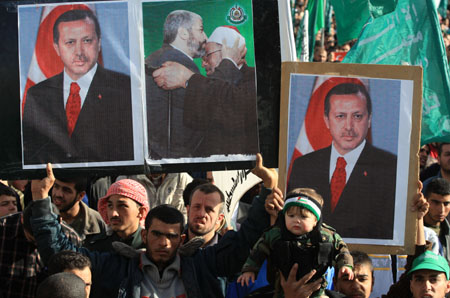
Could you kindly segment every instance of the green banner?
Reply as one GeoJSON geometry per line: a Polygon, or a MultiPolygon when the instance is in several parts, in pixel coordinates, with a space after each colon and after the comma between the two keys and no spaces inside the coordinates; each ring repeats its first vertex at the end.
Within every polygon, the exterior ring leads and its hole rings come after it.
{"type": "Polygon", "coordinates": [[[336,31],[337,35],[338,45],[342,45],[358,37],[364,25],[370,16],[369,11],[368,0],[328,0],[330,1],[335,13],[336,25],[337,26],[336,31]]]}
{"type": "Polygon", "coordinates": [[[310,61],[312,61],[314,54],[315,40],[317,32],[324,27],[325,23],[324,10],[324,0],[309,0],[306,9],[309,13],[309,18],[308,22],[309,26],[308,29],[309,47],[309,51],[310,61]]]}
{"type": "Polygon", "coordinates": [[[382,64],[398,65],[421,65],[423,69],[423,102],[421,140],[422,144],[433,142],[450,142],[450,75],[445,48],[436,10],[431,0],[398,0],[397,6],[393,12],[375,18],[371,17],[361,33],[357,42],[343,60],[344,63],[382,64]]]}
{"type": "Polygon", "coordinates": [[[440,17],[446,18],[447,16],[447,12],[448,0],[441,0],[438,8],[438,13],[442,16],[440,17]]]}

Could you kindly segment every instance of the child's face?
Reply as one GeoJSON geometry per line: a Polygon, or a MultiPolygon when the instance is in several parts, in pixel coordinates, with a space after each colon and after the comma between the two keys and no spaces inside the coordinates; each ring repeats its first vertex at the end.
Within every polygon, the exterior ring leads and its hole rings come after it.
{"type": "Polygon", "coordinates": [[[287,210],[285,216],[285,220],[286,228],[292,233],[297,236],[305,234],[311,231],[315,227],[317,223],[317,219],[312,213],[302,209],[296,206],[293,206],[287,210]]]}

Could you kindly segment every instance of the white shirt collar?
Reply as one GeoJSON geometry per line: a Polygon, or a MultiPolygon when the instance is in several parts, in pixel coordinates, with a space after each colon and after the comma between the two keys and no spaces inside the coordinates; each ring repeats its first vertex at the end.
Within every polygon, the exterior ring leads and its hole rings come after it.
{"type": "Polygon", "coordinates": [[[98,65],[97,62],[88,72],[79,79],[76,81],[72,80],[65,70],[64,70],[63,74],[64,80],[63,84],[64,108],[66,107],[67,101],[70,94],[70,86],[72,82],[76,82],[79,85],[80,89],[81,107],[82,107],[86,98],[89,88],[97,69],[98,65]]]}
{"type": "Polygon", "coordinates": [[[334,146],[334,141],[331,147],[330,166],[329,177],[329,181],[331,181],[332,176],[334,172],[336,166],[336,162],[339,156],[340,157],[344,157],[345,160],[347,164],[345,169],[346,171],[346,182],[348,182],[349,178],[356,163],[366,143],[366,140],[362,140],[364,141],[354,149],[344,155],[339,154],[337,151],[334,146]]]}
{"type": "Polygon", "coordinates": [[[193,57],[192,57],[182,50],[172,44],[169,45],[171,46],[175,49],[181,52],[191,59],[193,62],[193,57]]]}

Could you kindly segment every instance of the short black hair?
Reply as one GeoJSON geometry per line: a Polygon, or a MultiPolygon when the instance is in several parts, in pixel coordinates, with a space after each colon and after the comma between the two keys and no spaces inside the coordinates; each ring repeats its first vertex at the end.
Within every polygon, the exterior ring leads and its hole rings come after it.
{"type": "Polygon", "coordinates": [[[68,272],[62,272],[50,276],[45,279],[38,287],[36,295],[36,298],[75,298],[86,297],[86,285],[84,281],[78,276],[72,273],[68,272]]]}
{"type": "Polygon", "coordinates": [[[365,97],[366,101],[366,105],[369,116],[372,114],[372,107],[370,95],[364,85],[353,83],[343,83],[338,85],[337,85],[331,89],[328,93],[325,98],[324,109],[324,116],[328,117],[330,109],[330,99],[332,95],[338,95],[357,94],[361,94],[365,97]]]}
{"type": "Polygon", "coordinates": [[[77,193],[79,193],[87,190],[87,178],[83,177],[67,177],[59,178],[59,177],[55,179],[65,183],[74,183],[74,187],[77,193]]]}
{"type": "Polygon", "coordinates": [[[440,143],[438,147],[438,156],[440,156],[441,155],[443,146],[446,145],[450,144],[450,143],[440,143]]]}
{"type": "Polygon", "coordinates": [[[209,180],[201,178],[195,178],[188,184],[186,186],[183,192],[183,197],[184,205],[187,206],[189,205],[190,201],[191,194],[196,187],[200,185],[210,183],[209,180]]]}
{"type": "Polygon", "coordinates": [[[10,187],[7,186],[2,183],[0,183],[0,196],[2,195],[9,196],[17,198],[16,199],[16,201],[19,197],[16,191],[10,187]]]}
{"type": "Polygon", "coordinates": [[[59,16],[56,20],[53,27],[53,40],[55,44],[58,44],[59,38],[59,32],[58,25],[62,22],[68,22],[80,20],[83,20],[87,18],[91,19],[94,22],[96,34],[97,34],[97,38],[100,39],[101,37],[101,32],[99,23],[97,18],[93,12],[91,10],[87,9],[75,9],[67,11],[59,16]]]}
{"type": "Polygon", "coordinates": [[[450,195],[450,182],[443,178],[434,178],[429,182],[424,191],[424,196],[428,199],[432,192],[433,193],[444,196],[445,195],[450,195]]]}
{"type": "Polygon", "coordinates": [[[198,190],[205,194],[209,194],[217,192],[220,196],[221,203],[224,203],[225,201],[224,195],[220,189],[215,185],[211,183],[206,183],[204,184],[198,185],[198,186],[194,188],[190,194],[189,203],[189,205],[191,201],[194,193],[198,190]]]}
{"type": "Polygon", "coordinates": [[[182,213],[176,208],[170,205],[166,204],[162,204],[151,209],[147,215],[145,222],[145,227],[147,231],[151,225],[154,218],[155,218],[167,224],[180,224],[180,235],[183,231],[184,227],[184,217],[182,213]]]}
{"type": "Polygon", "coordinates": [[[366,264],[370,266],[371,274],[372,272],[372,277],[374,277],[374,270],[372,261],[368,254],[364,252],[358,251],[351,251],[350,253],[353,258],[353,262],[354,266],[359,265],[366,264]]]}
{"type": "Polygon", "coordinates": [[[80,253],[73,251],[68,250],[64,250],[57,253],[52,256],[47,263],[49,275],[55,274],[60,272],[64,272],[66,270],[70,270],[77,269],[82,270],[87,267],[91,269],[91,263],[89,258],[80,253]]]}

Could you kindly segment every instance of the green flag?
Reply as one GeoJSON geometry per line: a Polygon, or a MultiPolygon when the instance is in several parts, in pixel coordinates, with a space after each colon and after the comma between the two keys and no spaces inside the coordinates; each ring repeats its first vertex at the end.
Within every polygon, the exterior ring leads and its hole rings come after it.
{"type": "Polygon", "coordinates": [[[310,61],[312,61],[314,53],[315,41],[316,35],[319,30],[323,28],[325,24],[324,9],[324,0],[309,0],[307,6],[306,10],[308,10],[309,14],[308,26],[309,47],[309,51],[310,61]]]}
{"type": "Polygon", "coordinates": [[[363,26],[370,17],[369,12],[368,0],[330,0],[330,1],[335,13],[336,25],[337,26],[336,30],[338,45],[342,45],[354,39],[358,38],[363,26]]]}
{"type": "Polygon", "coordinates": [[[440,17],[446,18],[447,16],[447,12],[448,0],[441,0],[438,8],[438,13],[442,16],[440,17]]]}
{"type": "MultiPolygon", "coordinates": [[[[371,17],[361,33],[358,41],[349,52],[342,62],[346,63],[383,64],[398,65],[421,65],[423,69],[423,102],[421,140],[422,144],[433,142],[450,142],[450,75],[445,48],[436,10],[431,0],[398,0],[397,6],[393,12],[376,17],[371,17]]],[[[378,4],[377,11],[383,11],[378,4]]]]}

